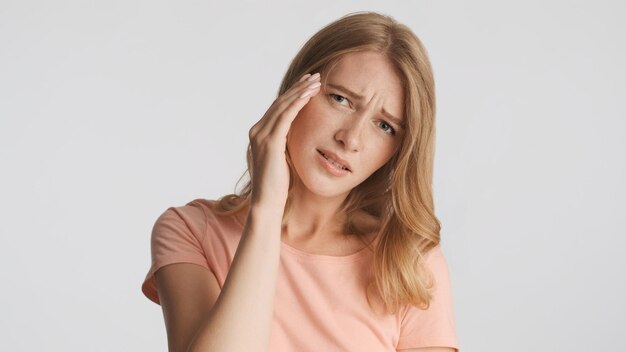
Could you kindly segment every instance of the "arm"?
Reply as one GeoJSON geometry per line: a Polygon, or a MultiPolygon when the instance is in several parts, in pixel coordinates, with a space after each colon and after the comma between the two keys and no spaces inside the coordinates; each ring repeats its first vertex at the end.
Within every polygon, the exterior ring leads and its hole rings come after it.
{"type": "Polygon", "coordinates": [[[180,263],[168,265],[158,270],[155,274],[168,340],[169,352],[195,351],[223,351],[258,350],[260,346],[268,346],[278,266],[280,255],[280,214],[272,216],[251,212],[232,264],[221,292],[214,274],[210,271],[197,265],[188,263],[180,263]]]}
{"type": "Polygon", "coordinates": [[[232,264],[221,292],[215,276],[210,271],[195,264],[183,263],[169,265],[159,269],[155,275],[164,316],[170,352],[203,351],[242,351],[259,350],[259,346],[268,346],[280,252],[280,226],[282,214],[263,213],[256,208],[251,210],[232,264]]]}
{"type": "Polygon", "coordinates": [[[288,191],[290,173],[286,158],[286,138],[292,121],[300,110],[319,89],[319,75],[306,74],[291,88],[277,98],[260,121],[249,130],[253,162],[251,202],[243,232],[221,292],[216,285],[216,281],[206,269],[180,266],[165,270],[158,289],[165,298],[162,304],[171,352],[220,351],[234,352],[267,350],[269,343],[280,254],[281,224],[288,191]]]}
{"type": "Polygon", "coordinates": [[[220,293],[220,288],[217,280],[212,272],[198,265],[189,263],[175,263],[163,267],[155,272],[155,280],[164,317],[168,341],[168,351],[173,352],[187,351],[189,343],[198,327],[211,310],[220,293]]]}
{"type": "Polygon", "coordinates": [[[280,238],[282,213],[265,213],[253,207],[249,214],[243,234],[221,293],[210,313],[200,326],[189,347],[189,351],[246,351],[266,349],[269,344],[269,340],[280,254],[280,238]]]}

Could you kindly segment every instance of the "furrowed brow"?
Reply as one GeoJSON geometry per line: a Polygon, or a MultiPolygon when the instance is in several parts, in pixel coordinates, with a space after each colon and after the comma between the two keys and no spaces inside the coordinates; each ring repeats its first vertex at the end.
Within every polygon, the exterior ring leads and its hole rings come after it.
{"type": "MultiPolygon", "coordinates": [[[[342,91],[348,95],[355,100],[359,101],[364,99],[364,97],[360,95],[341,85],[332,83],[327,83],[326,86],[342,91]]],[[[402,120],[392,115],[383,108],[382,114],[387,118],[402,128],[406,127],[402,120]]]]}
{"type": "Polygon", "coordinates": [[[385,110],[383,108],[382,114],[397,125],[404,129],[405,128],[405,124],[398,118],[390,114],[385,110]]]}

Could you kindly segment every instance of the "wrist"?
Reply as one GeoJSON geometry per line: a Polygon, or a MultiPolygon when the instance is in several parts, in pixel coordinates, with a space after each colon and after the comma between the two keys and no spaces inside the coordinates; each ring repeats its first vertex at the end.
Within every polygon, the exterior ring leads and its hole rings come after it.
{"type": "Polygon", "coordinates": [[[276,202],[264,201],[251,201],[248,211],[248,215],[251,219],[255,219],[257,220],[262,219],[265,221],[275,221],[282,222],[284,211],[285,204],[281,204],[276,202]]]}
{"type": "Polygon", "coordinates": [[[285,210],[286,198],[278,197],[259,197],[252,194],[250,198],[250,210],[257,212],[266,212],[272,214],[280,213],[281,217],[285,210]]]}

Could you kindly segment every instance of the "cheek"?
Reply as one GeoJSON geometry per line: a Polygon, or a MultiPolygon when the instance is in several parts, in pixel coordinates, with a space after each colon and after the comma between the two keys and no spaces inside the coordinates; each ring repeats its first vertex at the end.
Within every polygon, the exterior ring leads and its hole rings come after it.
{"type": "Polygon", "coordinates": [[[299,115],[291,124],[289,131],[287,135],[287,145],[291,150],[294,146],[294,142],[301,141],[304,136],[304,132],[306,131],[306,127],[301,124],[305,119],[303,115],[301,119],[299,115]]]}
{"type": "Polygon", "coordinates": [[[292,130],[297,131],[299,137],[304,137],[307,135],[312,135],[316,133],[318,129],[323,128],[325,131],[332,127],[333,116],[331,111],[329,111],[322,106],[323,102],[315,101],[317,102],[311,101],[303,107],[294,120],[291,125],[292,130]]]}
{"type": "Polygon", "coordinates": [[[296,150],[302,148],[311,138],[313,134],[312,125],[313,118],[315,115],[311,113],[310,109],[305,109],[303,108],[292,122],[289,131],[287,135],[287,147],[291,150],[296,150]]]}
{"type": "Polygon", "coordinates": [[[395,144],[391,144],[383,142],[379,143],[373,143],[369,144],[363,154],[365,159],[364,162],[369,163],[372,172],[383,166],[385,164],[398,152],[399,148],[395,144]]]}

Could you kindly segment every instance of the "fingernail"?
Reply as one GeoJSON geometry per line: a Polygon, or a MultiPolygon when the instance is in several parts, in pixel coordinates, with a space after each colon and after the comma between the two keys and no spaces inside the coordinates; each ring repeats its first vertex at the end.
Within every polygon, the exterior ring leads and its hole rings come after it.
{"type": "Polygon", "coordinates": [[[321,82],[315,82],[311,84],[307,87],[307,90],[313,89],[318,87],[321,86],[321,82]]]}
{"type": "Polygon", "coordinates": [[[308,81],[312,81],[316,79],[320,76],[320,73],[316,73],[314,74],[306,80],[308,81]]]}
{"type": "Polygon", "coordinates": [[[314,90],[308,90],[306,91],[302,94],[301,95],[299,98],[304,98],[310,95],[313,91],[314,90]]]}
{"type": "Polygon", "coordinates": [[[315,82],[307,87],[307,89],[301,94],[300,98],[304,98],[310,95],[314,90],[320,86],[321,86],[321,83],[319,82],[315,82]]]}

